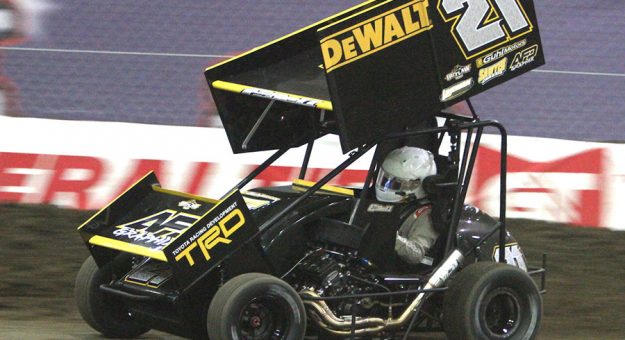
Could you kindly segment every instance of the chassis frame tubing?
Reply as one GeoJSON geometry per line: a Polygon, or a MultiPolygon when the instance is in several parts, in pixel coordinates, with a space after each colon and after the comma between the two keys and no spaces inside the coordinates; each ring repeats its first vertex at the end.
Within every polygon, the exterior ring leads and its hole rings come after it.
{"type": "MultiPolygon", "coordinates": [[[[486,240],[499,231],[499,256],[500,262],[505,263],[505,252],[506,220],[505,209],[506,205],[507,133],[503,125],[496,121],[481,121],[473,114],[475,120],[450,114],[442,114],[443,118],[464,120],[464,122],[458,122],[441,127],[391,134],[379,139],[372,143],[364,145],[355,151],[351,152],[346,160],[320,180],[287,207],[261,225],[256,235],[251,240],[264,230],[280,220],[310,196],[330,181],[355,161],[381,142],[429,134],[439,134],[438,147],[446,132],[452,139],[457,138],[458,144],[462,144],[463,154],[458,172],[458,177],[447,241],[445,255],[450,254],[456,246],[455,241],[461,210],[464,204],[484,129],[490,127],[497,129],[501,137],[500,180],[500,203],[499,222],[489,234],[471,247],[465,254],[473,252],[486,240]],[[466,131],[466,138],[463,144],[461,140],[463,131],[466,131]]],[[[357,298],[372,297],[379,297],[420,293],[435,293],[445,291],[447,287],[437,289],[419,290],[356,295],[340,296],[328,298],[320,298],[304,297],[305,300],[331,300],[350,299],[355,302],[357,298]]],[[[375,171],[377,171],[378,153],[376,150],[371,163],[360,198],[368,192],[375,171]]],[[[302,166],[307,166],[314,140],[308,143],[302,166]]],[[[415,313],[404,335],[405,339],[412,330],[418,318],[418,313],[415,313]]],[[[544,289],[544,268],[531,271],[529,275],[542,274],[542,285],[544,289]]],[[[351,335],[355,336],[356,329],[355,316],[352,312],[352,320],[351,335]]],[[[458,161],[459,150],[452,150],[454,161],[458,161]]],[[[305,174],[305,170],[300,173],[300,177],[305,174]]],[[[270,164],[263,164],[264,168],[268,167],[270,164]]]]}
{"type": "MultiPolygon", "coordinates": [[[[499,131],[501,136],[500,183],[500,217],[493,230],[467,249],[462,255],[466,256],[473,252],[492,236],[499,232],[499,254],[500,262],[505,262],[505,238],[506,234],[505,213],[506,201],[507,133],[503,126],[495,121],[481,121],[451,114],[440,113],[441,118],[454,119],[454,123],[441,127],[391,134],[363,146],[349,154],[348,158],[305,192],[288,206],[261,225],[256,233],[246,243],[253,242],[259,234],[285,216],[350,165],[380,143],[387,141],[429,134],[439,134],[436,147],[439,148],[446,132],[452,139],[452,162],[458,162],[460,150],[453,145],[463,148],[463,157],[459,168],[455,195],[452,210],[446,247],[445,258],[456,248],[454,235],[456,234],[460,217],[460,209],[463,207],[484,128],[493,127],[499,131]],[[467,132],[466,138],[463,145],[461,138],[463,130],[467,132]]],[[[434,294],[446,291],[448,287],[444,286],[439,288],[408,290],[389,292],[324,297],[302,296],[302,300],[321,301],[352,300],[355,306],[357,299],[369,297],[379,298],[423,293],[434,294]]],[[[233,189],[241,189],[288,151],[287,147],[278,150],[236,185],[233,189]]],[[[367,195],[379,166],[379,148],[374,153],[361,194],[355,205],[354,212],[360,207],[361,198],[367,195]]],[[[542,268],[529,268],[528,275],[541,275],[540,293],[545,293],[546,255],[543,255],[542,268]]],[[[410,334],[416,325],[420,325],[429,318],[423,317],[416,311],[404,333],[404,340],[410,334]]],[[[311,138],[307,146],[300,174],[300,179],[305,176],[315,139],[311,138]]],[[[356,322],[355,310],[352,308],[352,320],[350,332],[353,338],[356,333],[356,322]]],[[[99,287],[106,293],[117,295],[121,293],[107,285],[99,287]]],[[[188,290],[203,279],[209,273],[204,273],[180,294],[185,295],[188,290]]],[[[416,329],[429,331],[438,330],[428,322],[427,326],[416,329]]],[[[134,300],[138,298],[128,293],[124,297],[134,300]]],[[[147,297],[152,300],[157,297],[147,297]]]]}
{"type": "MultiPolygon", "coordinates": [[[[446,254],[450,253],[455,246],[454,238],[460,217],[460,211],[464,205],[464,201],[466,197],[481,138],[484,128],[489,127],[497,128],[501,136],[500,179],[500,195],[499,218],[501,226],[499,230],[499,258],[501,263],[505,262],[506,208],[507,133],[503,125],[496,121],[472,121],[448,126],[391,134],[365,145],[350,153],[348,158],[300,196],[284,209],[263,223],[256,234],[250,240],[254,239],[257,235],[278,221],[289,213],[305,200],[334,178],[342,171],[381,142],[430,134],[453,134],[460,138],[463,130],[467,130],[467,137],[463,147],[464,153],[459,170],[458,185],[456,191],[446,247],[446,254]],[[471,147],[473,133],[475,136],[475,141],[471,147]],[[473,131],[477,128],[477,132],[473,131]]],[[[258,167],[237,185],[234,189],[241,189],[285,153],[288,149],[284,148],[279,150],[258,167]]],[[[365,185],[370,187],[375,165],[371,164],[365,185]]],[[[307,165],[312,149],[312,140],[308,145],[303,165],[307,165]]],[[[445,117],[455,119],[459,116],[451,115],[441,115],[445,117]]],[[[360,195],[367,193],[366,187],[360,195]]],[[[371,163],[378,161],[375,156],[371,163]]]]}
{"type": "MultiPolygon", "coordinates": [[[[488,236],[489,237],[499,231],[499,253],[500,262],[505,262],[505,238],[506,234],[505,213],[506,202],[505,197],[506,190],[507,150],[507,133],[504,127],[497,121],[484,121],[474,120],[478,117],[473,113],[473,119],[452,114],[440,113],[440,117],[459,121],[440,127],[390,134],[360,147],[349,154],[348,158],[306,191],[285,208],[263,223],[258,230],[244,245],[254,241],[260,233],[279,221],[296,208],[309,197],[333,179],[341,172],[380,143],[387,141],[438,133],[441,141],[445,133],[449,134],[451,138],[458,138],[458,144],[462,144],[461,137],[462,130],[467,132],[467,137],[463,146],[464,151],[461,165],[458,171],[459,176],[452,211],[452,217],[449,228],[445,257],[451,253],[455,247],[455,237],[460,217],[460,211],[463,207],[471,177],[472,169],[476,159],[480,141],[484,128],[492,127],[498,130],[501,136],[500,183],[500,203],[499,222],[495,228],[488,236]],[[471,141],[475,133],[475,142],[471,147],[471,141]]],[[[273,154],[232,189],[241,189],[272,164],[286,152],[289,148],[281,148],[273,154]]],[[[414,291],[403,291],[349,296],[333,297],[337,299],[353,299],[361,297],[404,295],[414,293],[433,293],[443,291],[448,288],[444,287],[438,289],[414,291]]],[[[375,171],[377,171],[377,149],[369,169],[365,185],[361,193],[361,197],[367,193],[375,171]]],[[[308,144],[302,166],[307,167],[314,140],[310,140],[308,144]]],[[[202,280],[209,273],[205,273],[195,280],[183,293],[202,280]]],[[[535,274],[542,274],[544,280],[544,268],[531,272],[535,274]]],[[[470,252],[474,251],[486,238],[471,247],[470,252]]],[[[351,333],[355,335],[355,323],[353,322],[351,333]]],[[[411,329],[406,329],[406,334],[410,333],[411,329]]],[[[458,158],[458,149],[454,158],[458,158]]],[[[333,298],[321,298],[320,300],[329,299],[333,298]]],[[[305,170],[299,174],[305,174],[305,170]]]]}

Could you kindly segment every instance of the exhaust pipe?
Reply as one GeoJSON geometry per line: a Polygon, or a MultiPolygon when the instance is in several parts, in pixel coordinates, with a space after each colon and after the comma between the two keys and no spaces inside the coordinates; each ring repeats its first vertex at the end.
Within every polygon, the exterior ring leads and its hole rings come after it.
{"type": "MultiPolygon", "coordinates": [[[[358,319],[353,322],[355,326],[355,335],[368,335],[377,333],[387,330],[395,330],[404,326],[420,309],[425,299],[427,293],[420,293],[415,298],[399,317],[394,319],[368,318],[358,319]]],[[[309,307],[307,311],[315,317],[311,317],[320,327],[333,334],[341,336],[347,336],[352,334],[352,320],[346,320],[335,315],[324,300],[305,300],[304,304],[309,307]]],[[[440,287],[455,272],[462,262],[464,258],[461,251],[456,248],[448,257],[436,270],[422,289],[426,290],[440,287]]],[[[313,291],[307,290],[300,293],[303,296],[318,298],[321,297],[313,291]]]]}

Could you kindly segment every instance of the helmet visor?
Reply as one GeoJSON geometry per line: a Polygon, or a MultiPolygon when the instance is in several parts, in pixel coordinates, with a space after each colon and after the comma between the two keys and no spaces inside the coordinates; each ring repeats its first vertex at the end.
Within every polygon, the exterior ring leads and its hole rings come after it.
{"type": "Polygon", "coordinates": [[[380,189],[384,191],[405,192],[411,192],[417,189],[421,183],[420,179],[413,180],[400,178],[387,173],[384,169],[380,169],[376,183],[376,186],[380,189]]]}

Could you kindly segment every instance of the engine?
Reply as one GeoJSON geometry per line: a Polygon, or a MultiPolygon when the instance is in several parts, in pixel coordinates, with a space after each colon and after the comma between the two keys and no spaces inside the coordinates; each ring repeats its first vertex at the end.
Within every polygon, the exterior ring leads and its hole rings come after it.
{"type": "Polygon", "coordinates": [[[422,277],[411,275],[397,275],[380,272],[367,260],[349,251],[321,248],[310,252],[299,261],[284,277],[299,293],[305,305],[308,317],[318,328],[321,334],[329,334],[340,338],[368,336],[387,336],[406,328],[415,315],[424,308],[424,315],[434,321],[438,319],[429,315],[440,315],[440,309],[429,310],[426,300],[427,293],[414,290],[437,288],[463,259],[462,253],[457,250],[452,253],[427,281],[422,277]]]}
{"type": "MultiPolygon", "coordinates": [[[[298,291],[306,290],[313,291],[321,297],[332,297],[374,293],[389,292],[388,288],[379,283],[379,279],[374,274],[373,265],[365,259],[346,253],[324,249],[319,249],[308,254],[293,271],[290,280],[298,291]]],[[[367,316],[385,316],[388,304],[369,297],[364,298],[332,300],[325,301],[336,315],[350,316],[354,315],[358,317],[367,316]]],[[[388,301],[387,298],[381,301],[388,301]]]]}

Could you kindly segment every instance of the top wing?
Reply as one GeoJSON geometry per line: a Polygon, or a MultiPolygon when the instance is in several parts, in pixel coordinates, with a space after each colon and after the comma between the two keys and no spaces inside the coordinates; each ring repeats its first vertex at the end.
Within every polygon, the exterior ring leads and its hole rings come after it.
{"type": "Polygon", "coordinates": [[[245,152],[298,146],[327,132],[339,134],[343,152],[380,139],[387,134],[415,128],[441,110],[544,64],[544,60],[533,0],[388,0],[384,1],[369,1],[206,70],[205,74],[234,152],[245,152]]]}

